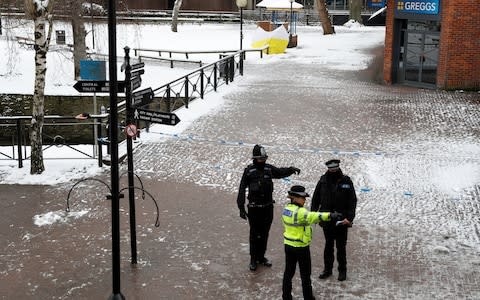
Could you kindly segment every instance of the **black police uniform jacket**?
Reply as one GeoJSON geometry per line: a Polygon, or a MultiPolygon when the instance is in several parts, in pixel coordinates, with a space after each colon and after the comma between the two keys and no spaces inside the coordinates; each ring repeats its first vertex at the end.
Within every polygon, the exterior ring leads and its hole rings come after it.
{"type": "Polygon", "coordinates": [[[244,208],[245,202],[246,188],[248,188],[248,199],[250,204],[262,205],[266,205],[274,203],[272,196],[273,190],[273,183],[272,179],[277,179],[286,177],[291,175],[295,172],[290,168],[278,168],[270,164],[266,164],[263,166],[257,166],[253,164],[249,164],[244,171],[241,180],[237,200],[238,208],[244,208]]]}
{"type": "Polygon", "coordinates": [[[320,179],[315,189],[312,199],[311,211],[330,212],[339,212],[351,222],[353,222],[355,215],[357,199],[354,187],[350,177],[347,176],[340,173],[338,177],[334,180],[327,180],[327,176],[328,172],[326,172],[320,179]]]}

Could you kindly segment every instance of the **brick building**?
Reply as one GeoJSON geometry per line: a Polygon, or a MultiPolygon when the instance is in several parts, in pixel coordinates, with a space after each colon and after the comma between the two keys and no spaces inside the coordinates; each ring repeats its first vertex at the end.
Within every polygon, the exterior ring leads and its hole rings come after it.
{"type": "Polygon", "coordinates": [[[387,0],[387,9],[386,31],[385,44],[384,79],[388,84],[401,83],[443,89],[480,89],[480,2],[472,0],[387,0]]]}

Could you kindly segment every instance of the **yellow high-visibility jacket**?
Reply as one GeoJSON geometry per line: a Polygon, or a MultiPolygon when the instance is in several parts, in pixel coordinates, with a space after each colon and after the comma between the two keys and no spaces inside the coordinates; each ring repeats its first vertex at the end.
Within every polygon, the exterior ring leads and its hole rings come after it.
{"type": "Polygon", "coordinates": [[[282,215],[284,227],[284,244],[296,247],[308,247],[312,238],[312,231],[311,224],[330,221],[330,212],[309,212],[307,209],[296,204],[290,203],[285,206],[282,215]]]}

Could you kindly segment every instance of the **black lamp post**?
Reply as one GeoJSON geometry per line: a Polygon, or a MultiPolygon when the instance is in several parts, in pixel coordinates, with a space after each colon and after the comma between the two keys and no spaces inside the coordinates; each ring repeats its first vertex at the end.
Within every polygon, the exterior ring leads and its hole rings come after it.
{"type": "Polygon", "coordinates": [[[293,2],[295,2],[295,0],[289,0],[291,8],[290,11],[290,36],[292,36],[292,32],[293,18],[293,2]]]}
{"type": "Polygon", "coordinates": [[[236,4],[237,6],[240,10],[240,50],[243,50],[243,10],[247,5],[247,0],[236,0],[236,4]]]}
{"type": "Polygon", "coordinates": [[[290,15],[289,34],[289,42],[287,47],[289,48],[296,47],[296,43],[294,40],[294,34],[295,29],[293,17],[293,2],[294,4],[295,0],[289,0],[290,4],[290,15]]]}

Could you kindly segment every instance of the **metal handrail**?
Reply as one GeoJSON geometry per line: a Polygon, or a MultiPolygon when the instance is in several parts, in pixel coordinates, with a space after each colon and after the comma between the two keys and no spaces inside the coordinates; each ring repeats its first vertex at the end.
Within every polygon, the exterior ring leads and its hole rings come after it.
{"type": "Polygon", "coordinates": [[[243,75],[243,59],[244,51],[239,51],[231,55],[226,56],[217,61],[196,69],[191,72],[160,87],[153,89],[154,94],[166,101],[167,105],[167,109],[170,113],[176,106],[174,102],[172,106],[172,98],[176,101],[183,98],[183,103],[187,108],[190,101],[198,97],[203,99],[205,94],[211,91],[216,91],[219,86],[233,81],[236,75],[243,75]]]}
{"type": "MultiPolygon", "coordinates": [[[[23,168],[23,160],[28,159],[26,148],[26,136],[29,135],[25,133],[26,129],[25,122],[31,120],[33,116],[25,116],[0,116],[0,126],[5,127],[15,127],[16,134],[12,137],[12,155],[0,152],[0,154],[10,160],[18,160],[18,167],[23,168]],[[15,157],[15,146],[17,146],[17,157],[15,157]],[[22,147],[24,148],[22,154],[22,147]]],[[[49,121],[54,121],[51,123],[45,123],[44,126],[74,126],[78,125],[83,126],[97,126],[98,132],[102,133],[102,120],[108,118],[109,114],[104,114],[90,115],[90,118],[100,122],[63,122],[77,119],[71,116],[49,115],[44,116],[44,120],[49,121]]],[[[75,148],[71,145],[66,143],[63,137],[58,135],[52,136],[42,132],[42,138],[46,137],[51,139],[52,143],[43,143],[44,147],[43,150],[47,150],[53,146],[66,146],[84,155],[89,158],[95,158],[95,157],[75,148]]],[[[102,147],[98,143],[97,147],[99,166],[103,166],[102,157],[102,147]]],[[[93,141],[92,145],[96,145],[95,141],[93,141]]]]}

